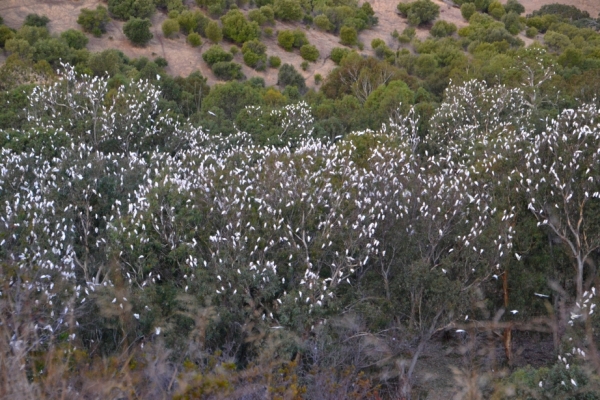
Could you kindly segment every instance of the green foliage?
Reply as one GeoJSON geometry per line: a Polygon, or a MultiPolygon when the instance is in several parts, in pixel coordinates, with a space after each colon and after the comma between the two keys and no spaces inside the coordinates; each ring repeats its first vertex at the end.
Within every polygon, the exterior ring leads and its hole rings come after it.
{"type": "Polygon", "coordinates": [[[185,10],[177,17],[177,21],[180,26],[182,31],[186,34],[188,34],[192,32],[196,32],[200,34],[205,34],[205,29],[210,21],[203,13],[197,10],[195,11],[185,10]]]}
{"type": "Polygon", "coordinates": [[[297,0],[275,0],[273,7],[275,18],[284,21],[298,21],[302,19],[304,13],[300,4],[297,0]]]}
{"type": "Polygon", "coordinates": [[[506,12],[503,6],[498,0],[493,0],[489,5],[487,10],[489,14],[493,17],[498,20],[502,18],[506,13],[506,12]]]}
{"type": "Polygon", "coordinates": [[[274,23],[275,19],[275,13],[273,9],[270,5],[264,5],[260,7],[260,11],[268,23],[274,23]]]}
{"type": "Polygon", "coordinates": [[[551,50],[556,51],[562,51],[566,49],[571,43],[569,37],[563,34],[553,31],[548,31],[544,36],[544,42],[551,50]]]}
{"type": "Polygon", "coordinates": [[[227,38],[239,44],[258,38],[260,33],[260,28],[256,22],[249,22],[241,11],[237,10],[231,10],[221,18],[223,26],[223,35],[227,38]]]}
{"type": "Polygon", "coordinates": [[[312,45],[305,45],[300,48],[300,54],[303,59],[309,61],[314,62],[319,58],[320,54],[316,46],[312,45]]]}
{"type": "Polygon", "coordinates": [[[14,31],[5,25],[0,25],[0,48],[4,48],[6,41],[13,38],[15,35],[14,31]]]}
{"type": "Polygon", "coordinates": [[[134,18],[130,18],[123,26],[123,32],[132,43],[139,46],[143,46],[149,42],[153,37],[153,35],[150,31],[151,23],[149,19],[134,18]]]}
{"type": "Polygon", "coordinates": [[[539,32],[537,31],[539,30],[534,27],[531,27],[527,28],[525,33],[528,38],[533,38],[537,36],[539,32]]]}
{"type": "Polygon", "coordinates": [[[208,39],[214,44],[218,43],[223,40],[223,35],[222,30],[218,23],[215,21],[210,21],[207,25],[205,30],[205,34],[208,39]]]}
{"type": "Polygon", "coordinates": [[[439,15],[439,6],[434,3],[430,0],[419,0],[409,3],[399,3],[397,7],[398,11],[405,17],[408,19],[409,24],[416,26],[426,24],[436,19],[439,15]]]}
{"type": "Polygon", "coordinates": [[[511,11],[502,17],[502,21],[504,24],[507,31],[514,35],[518,34],[521,31],[526,27],[522,24],[521,19],[517,13],[511,11]]]}
{"type": "Polygon", "coordinates": [[[268,59],[268,61],[269,67],[274,68],[279,68],[281,64],[281,60],[279,57],[275,56],[270,56],[268,59]]]}
{"type": "Polygon", "coordinates": [[[33,61],[37,62],[42,60],[47,62],[54,67],[59,66],[61,61],[64,62],[72,62],[72,57],[73,55],[72,50],[64,41],[54,38],[49,38],[45,39],[39,40],[32,46],[32,55],[33,61]]]}
{"type": "Polygon", "coordinates": [[[374,50],[379,47],[384,46],[386,46],[386,44],[384,40],[378,38],[371,40],[371,48],[374,50]]]}
{"type": "Polygon", "coordinates": [[[25,19],[23,23],[23,25],[36,27],[46,27],[46,26],[50,20],[49,18],[45,16],[41,16],[37,14],[28,14],[25,19]]]}
{"type": "Polygon", "coordinates": [[[575,21],[577,20],[590,18],[590,14],[586,11],[579,10],[578,8],[572,5],[561,4],[557,3],[543,5],[539,10],[533,12],[531,16],[538,16],[553,15],[565,19],[575,21]]]}
{"type": "Polygon", "coordinates": [[[155,10],[155,5],[153,0],[108,0],[108,10],[115,18],[123,20],[128,20],[132,17],[141,19],[150,18],[153,14],[155,10]]]}
{"type": "Polygon", "coordinates": [[[225,51],[221,46],[217,45],[213,45],[206,51],[202,55],[203,60],[210,66],[212,67],[215,63],[220,62],[227,62],[233,60],[233,55],[229,52],[225,51]]]}
{"type": "Polygon", "coordinates": [[[300,65],[302,70],[305,71],[307,71],[309,66],[309,62],[307,61],[302,61],[300,65]]]}
{"type": "Polygon", "coordinates": [[[231,80],[239,80],[245,77],[243,73],[240,65],[234,62],[218,62],[212,65],[212,70],[216,77],[222,80],[228,81],[231,80]]]}
{"type": "Polygon", "coordinates": [[[201,35],[195,32],[191,32],[187,37],[187,42],[193,47],[197,47],[201,45],[202,43],[201,35]]]}
{"type": "Polygon", "coordinates": [[[330,58],[331,58],[333,62],[339,65],[343,58],[348,55],[351,51],[350,50],[346,48],[336,47],[331,50],[330,58]]]}
{"type": "Polygon", "coordinates": [[[267,19],[262,12],[258,9],[254,9],[249,11],[247,15],[249,21],[255,22],[260,26],[264,25],[267,21],[267,19]]]}
{"type": "Polygon", "coordinates": [[[124,65],[125,57],[119,50],[109,49],[101,52],[91,54],[88,60],[88,66],[95,76],[106,76],[104,75],[112,76],[116,75],[124,65]]]}
{"type": "Polygon", "coordinates": [[[435,22],[430,31],[431,35],[435,37],[439,37],[439,38],[453,35],[457,30],[456,25],[443,20],[439,20],[435,22]]]}
{"type": "Polygon", "coordinates": [[[88,39],[86,35],[79,31],[72,29],[68,29],[70,30],[63,31],[60,36],[62,40],[64,40],[67,44],[70,47],[77,50],[82,49],[86,47],[88,43],[88,39]]]}
{"type": "Polygon", "coordinates": [[[306,90],[306,86],[305,81],[301,74],[290,64],[283,64],[279,69],[278,75],[278,79],[277,83],[280,87],[285,88],[289,86],[295,86],[301,93],[306,90]]]}
{"type": "Polygon", "coordinates": [[[246,42],[242,47],[242,51],[244,63],[250,67],[259,70],[264,70],[266,67],[267,58],[266,60],[266,45],[255,39],[251,41],[246,42]]]}
{"type": "Polygon", "coordinates": [[[525,12],[525,9],[523,5],[517,0],[507,0],[506,4],[504,5],[504,9],[505,9],[507,13],[513,12],[519,15],[525,12]]]}
{"type": "Polygon", "coordinates": [[[277,37],[278,43],[279,45],[287,51],[292,51],[294,44],[294,35],[292,31],[288,30],[284,30],[279,32],[277,37]]]}
{"type": "Polygon", "coordinates": [[[172,36],[180,31],[180,26],[177,20],[175,19],[168,19],[163,22],[162,27],[162,31],[165,37],[172,37],[172,36]]]}
{"type": "Polygon", "coordinates": [[[325,31],[329,31],[333,29],[333,26],[326,15],[324,14],[320,14],[315,17],[313,22],[319,29],[325,31]]]}
{"type": "Polygon", "coordinates": [[[341,43],[349,46],[357,44],[358,39],[358,35],[356,29],[352,27],[348,26],[343,26],[340,31],[340,35],[341,43]]]}
{"type": "Polygon", "coordinates": [[[278,33],[278,44],[287,51],[291,51],[295,48],[300,48],[305,45],[309,43],[304,32],[301,30],[298,29],[294,30],[283,30],[278,33]]]}
{"type": "Polygon", "coordinates": [[[77,23],[82,26],[85,31],[93,34],[94,36],[99,37],[106,32],[106,27],[110,19],[108,14],[108,10],[104,7],[99,5],[95,10],[91,10],[83,8],[77,20],[77,23]]]}
{"type": "Polygon", "coordinates": [[[468,21],[475,12],[477,12],[477,9],[474,3],[463,3],[461,7],[460,6],[461,14],[464,19],[468,21]]]}
{"type": "Polygon", "coordinates": [[[204,100],[202,104],[202,112],[206,113],[210,111],[222,114],[224,118],[230,121],[234,121],[238,113],[247,106],[254,106],[262,104],[262,99],[258,90],[247,85],[237,82],[227,82],[229,83],[216,85],[212,88],[210,93],[204,100]]]}

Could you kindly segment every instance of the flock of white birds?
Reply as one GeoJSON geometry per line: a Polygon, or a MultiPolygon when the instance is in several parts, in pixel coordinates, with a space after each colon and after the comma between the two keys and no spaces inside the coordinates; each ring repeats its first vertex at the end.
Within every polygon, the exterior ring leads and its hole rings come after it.
{"type": "MultiPolygon", "coordinates": [[[[375,269],[385,281],[397,269],[419,262],[432,274],[438,274],[467,290],[499,277],[507,262],[514,262],[515,210],[522,194],[530,200],[529,209],[564,242],[581,262],[600,245],[600,235],[585,223],[588,203],[598,201],[600,134],[597,106],[587,104],[561,113],[540,135],[534,135],[527,122],[531,112],[525,91],[473,81],[449,87],[444,100],[431,121],[432,135],[421,141],[418,134],[419,119],[414,112],[394,118],[378,132],[355,132],[333,143],[311,139],[313,120],[309,107],[303,102],[273,111],[250,107],[250,115],[278,119],[282,137],[292,128],[304,132],[298,140],[281,148],[258,146],[243,132],[225,138],[190,126],[166,115],[156,116],[161,91],[144,80],[109,95],[108,79],[80,76],[67,65],[56,84],[37,87],[30,96],[30,141],[43,132],[56,147],[42,151],[20,152],[3,148],[0,154],[0,251],[4,264],[15,268],[7,277],[12,285],[32,294],[40,317],[32,322],[41,333],[64,330],[94,293],[115,284],[109,269],[116,267],[133,292],[172,278],[190,295],[200,288],[199,275],[214,285],[213,302],[261,298],[260,317],[279,327],[280,308],[291,303],[309,313],[328,304],[342,285],[351,285],[367,269],[375,269]],[[168,136],[169,153],[153,145],[157,135],[168,136]]],[[[138,321],[146,310],[125,307],[138,321]]],[[[128,299],[116,296],[112,302],[122,310],[128,299]]]]}

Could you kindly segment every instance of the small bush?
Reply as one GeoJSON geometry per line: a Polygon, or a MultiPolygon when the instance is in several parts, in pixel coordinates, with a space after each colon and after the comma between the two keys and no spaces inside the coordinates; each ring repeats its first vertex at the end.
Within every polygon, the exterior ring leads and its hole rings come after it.
{"type": "Polygon", "coordinates": [[[320,85],[321,84],[323,79],[321,74],[315,74],[314,76],[314,80],[316,85],[320,85]]]}
{"type": "Polygon", "coordinates": [[[281,64],[281,60],[279,57],[275,56],[270,56],[268,59],[268,63],[271,68],[279,68],[279,67],[281,64]]]}
{"type": "Polygon", "coordinates": [[[308,61],[303,61],[301,64],[301,68],[303,71],[307,71],[309,66],[309,65],[308,61]]]}
{"type": "Polygon", "coordinates": [[[319,58],[320,54],[317,48],[313,45],[305,45],[300,48],[300,54],[303,59],[309,61],[314,62],[319,58]]]}
{"type": "Polygon", "coordinates": [[[195,32],[191,32],[187,37],[187,42],[193,47],[197,47],[201,45],[202,43],[201,35],[195,32]]]}

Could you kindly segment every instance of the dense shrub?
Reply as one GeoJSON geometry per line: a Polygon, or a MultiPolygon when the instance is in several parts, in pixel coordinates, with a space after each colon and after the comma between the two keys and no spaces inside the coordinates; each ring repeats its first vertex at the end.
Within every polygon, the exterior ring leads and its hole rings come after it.
{"type": "Polygon", "coordinates": [[[270,56],[268,59],[268,63],[271,68],[279,68],[279,67],[281,64],[281,60],[279,57],[275,56],[270,56]]]}
{"type": "Polygon", "coordinates": [[[301,20],[304,13],[301,6],[299,1],[294,0],[275,0],[273,7],[275,18],[279,19],[283,21],[297,21],[301,20]]]}
{"type": "Polygon", "coordinates": [[[244,63],[250,67],[260,70],[264,69],[266,66],[266,45],[255,39],[251,41],[246,42],[242,47],[242,51],[244,63]]]}
{"type": "Polygon", "coordinates": [[[403,16],[407,18],[409,23],[414,26],[425,24],[434,20],[439,16],[439,6],[434,3],[430,0],[419,0],[409,3],[402,3],[398,4],[397,9],[403,16]]]}
{"type": "Polygon", "coordinates": [[[244,75],[242,72],[241,65],[233,62],[217,62],[212,66],[212,70],[216,77],[222,80],[227,80],[225,81],[243,79],[244,75]]]}
{"type": "Polygon", "coordinates": [[[221,46],[217,45],[212,45],[207,51],[203,53],[202,58],[208,65],[212,67],[214,63],[221,62],[228,62],[233,59],[233,55],[229,52],[225,51],[221,46]]]}
{"type": "Polygon", "coordinates": [[[332,30],[333,26],[326,15],[324,14],[319,14],[321,15],[317,15],[314,19],[314,24],[320,29],[324,31],[328,31],[332,30]]]}
{"type": "Polygon", "coordinates": [[[213,43],[218,43],[223,39],[223,35],[222,30],[218,23],[215,21],[210,21],[207,25],[205,30],[205,34],[208,39],[213,43]]]}
{"type": "Polygon", "coordinates": [[[153,38],[153,34],[150,32],[151,22],[147,19],[135,18],[131,18],[123,25],[123,32],[132,43],[139,46],[143,46],[153,38]]]}
{"type": "Polygon", "coordinates": [[[506,12],[503,6],[499,1],[495,0],[490,3],[490,4],[487,9],[488,13],[496,19],[501,19],[506,13],[506,12]]]}
{"type": "Polygon", "coordinates": [[[200,34],[204,34],[207,26],[210,21],[203,13],[197,10],[193,11],[185,10],[177,16],[177,21],[180,25],[181,29],[184,33],[188,34],[192,32],[196,32],[200,34]]]}
{"type": "Polygon", "coordinates": [[[50,22],[49,18],[46,16],[41,16],[37,14],[28,14],[25,19],[23,23],[23,25],[29,26],[40,27],[46,27],[48,23],[49,22],[50,22]]]}
{"type": "Polygon", "coordinates": [[[507,0],[506,4],[504,5],[504,9],[505,9],[507,13],[514,12],[519,15],[525,12],[525,9],[523,5],[517,0],[507,0]]]}
{"type": "Polygon", "coordinates": [[[528,38],[534,38],[539,33],[537,29],[534,27],[531,27],[527,28],[525,33],[528,38]]]}
{"type": "Polygon", "coordinates": [[[305,45],[300,48],[300,54],[303,59],[309,61],[313,62],[317,60],[318,59],[320,54],[319,53],[318,49],[313,45],[305,45]]]}
{"type": "Polygon", "coordinates": [[[116,19],[127,20],[132,17],[139,18],[139,19],[150,18],[154,12],[156,7],[153,0],[108,0],[108,10],[116,19]]]}
{"type": "Polygon", "coordinates": [[[231,10],[221,18],[223,25],[223,34],[226,38],[230,39],[236,43],[240,44],[250,40],[257,39],[260,33],[260,29],[257,23],[248,21],[240,10],[231,10]]]}
{"type": "Polygon", "coordinates": [[[477,12],[476,6],[472,3],[463,3],[460,9],[461,11],[461,15],[468,21],[475,12],[477,12]]]}
{"type": "Polygon", "coordinates": [[[538,10],[533,12],[531,16],[537,16],[554,15],[566,19],[574,21],[582,19],[590,18],[590,14],[586,11],[579,10],[578,8],[572,5],[568,5],[562,4],[555,3],[551,4],[544,5],[538,10]]]}
{"type": "Polygon", "coordinates": [[[173,19],[168,19],[163,22],[162,27],[162,31],[165,37],[170,37],[179,32],[180,30],[180,26],[177,20],[173,19]]]}
{"type": "Polygon", "coordinates": [[[341,61],[344,57],[350,53],[350,49],[340,47],[336,47],[331,50],[330,58],[331,58],[333,62],[339,65],[341,61]]]}
{"type": "Polygon", "coordinates": [[[278,44],[287,51],[292,51],[293,48],[300,48],[305,45],[309,43],[304,32],[301,30],[297,29],[292,31],[290,30],[283,30],[278,33],[278,44]]]}
{"type": "Polygon", "coordinates": [[[108,14],[108,10],[104,7],[99,5],[95,10],[91,10],[83,8],[77,20],[77,24],[81,25],[84,30],[93,34],[94,36],[99,37],[106,32],[106,27],[110,19],[108,14]]]}
{"type": "Polygon", "coordinates": [[[435,22],[430,31],[431,35],[435,37],[444,37],[449,36],[455,33],[457,29],[456,25],[443,20],[439,20],[435,22]]]}
{"type": "Polygon", "coordinates": [[[68,29],[70,30],[63,31],[60,36],[67,44],[70,47],[77,50],[82,49],[86,47],[89,41],[86,35],[79,31],[74,29],[68,29]]]}
{"type": "Polygon", "coordinates": [[[283,64],[280,68],[278,74],[278,80],[277,84],[285,89],[288,86],[295,86],[300,92],[304,92],[306,90],[306,86],[305,81],[301,74],[290,64],[283,64]]]}
{"type": "Polygon", "coordinates": [[[187,41],[191,46],[196,47],[200,46],[202,43],[201,35],[195,32],[191,32],[187,37],[187,41]]]}
{"type": "Polygon", "coordinates": [[[340,33],[341,43],[345,45],[353,45],[357,44],[358,36],[356,29],[352,27],[347,26],[343,26],[340,31],[340,33]]]}

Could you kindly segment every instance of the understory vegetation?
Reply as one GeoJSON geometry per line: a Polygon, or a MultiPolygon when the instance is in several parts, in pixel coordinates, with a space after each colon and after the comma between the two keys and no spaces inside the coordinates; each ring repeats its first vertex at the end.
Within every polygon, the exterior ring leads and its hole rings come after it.
{"type": "MultiPolygon", "coordinates": [[[[599,21],[570,6],[548,5],[526,17],[518,1],[458,1],[469,25],[459,28],[440,19],[432,1],[403,2],[398,11],[412,26],[430,26],[431,36],[420,41],[414,27],[371,41],[372,57],[357,52],[357,33],[378,22],[368,2],[332,1],[256,0],[247,14],[232,0],[197,0],[200,9],[190,10],[180,1],[115,1],[81,13],[79,24],[87,34],[102,35],[110,18],[124,19],[139,46],[152,39],[148,19],[157,9],[169,15],[161,31],[172,38],[181,33],[205,49],[201,58],[223,82],[210,87],[199,70],[183,78],[168,75],[166,59],[129,58],[118,50],[88,51],[88,35],[75,29],[50,35],[47,17],[31,15],[18,30],[0,24],[0,46],[7,56],[0,71],[0,398],[289,399],[407,399],[442,393],[459,398],[600,399],[597,297],[600,254],[600,50],[599,21]],[[337,67],[312,90],[296,68],[269,53],[260,35],[275,20],[298,21],[342,36],[330,56],[337,67]],[[261,77],[246,78],[237,60],[258,71],[278,74],[277,86],[269,87],[261,77]],[[427,372],[446,375],[440,388],[426,381],[427,372]],[[537,358],[524,358],[522,344],[538,353],[537,358]],[[525,47],[524,33],[536,40],[525,47]]],[[[308,64],[324,57],[300,28],[278,31],[274,39],[285,51],[298,51],[308,64]]]]}

